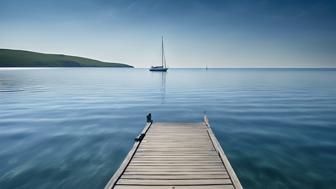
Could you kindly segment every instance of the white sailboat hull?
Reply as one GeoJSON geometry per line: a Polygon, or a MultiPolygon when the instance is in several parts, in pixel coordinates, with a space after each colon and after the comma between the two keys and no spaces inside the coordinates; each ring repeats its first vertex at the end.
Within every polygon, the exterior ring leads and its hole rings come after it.
{"type": "Polygon", "coordinates": [[[148,70],[152,71],[156,71],[165,72],[169,69],[162,66],[153,66],[148,70]]]}

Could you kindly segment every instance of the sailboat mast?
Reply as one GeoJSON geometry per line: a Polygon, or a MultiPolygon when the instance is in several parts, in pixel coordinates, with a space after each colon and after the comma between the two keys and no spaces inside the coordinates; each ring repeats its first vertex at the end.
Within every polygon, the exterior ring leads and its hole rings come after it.
{"type": "Polygon", "coordinates": [[[163,39],[163,35],[162,38],[162,66],[165,67],[164,64],[164,48],[163,39]]]}

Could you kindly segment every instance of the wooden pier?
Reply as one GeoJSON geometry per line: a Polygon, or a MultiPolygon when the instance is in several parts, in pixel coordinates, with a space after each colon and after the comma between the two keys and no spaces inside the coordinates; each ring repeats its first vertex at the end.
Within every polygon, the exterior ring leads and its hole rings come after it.
{"type": "Polygon", "coordinates": [[[152,189],[156,188],[161,189],[201,189],[243,189],[224,152],[212,131],[207,118],[205,115],[203,123],[153,123],[149,121],[141,133],[136,139],[136,142],[119,168],[105,187],[105,189],[152,189]]]}

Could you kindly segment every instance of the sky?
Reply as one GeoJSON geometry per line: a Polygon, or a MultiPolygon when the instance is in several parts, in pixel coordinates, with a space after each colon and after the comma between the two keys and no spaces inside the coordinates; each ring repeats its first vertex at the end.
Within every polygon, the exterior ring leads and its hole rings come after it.
{"type": "Polygon", "coordinates": [[[273,0],[158,0],[0,0],[0,48],[18,49],[49,53],[73,55],[91,58],[109,62],[118,62],[130,64],[136,67],[148,67],[152,65],[161,64],[161,36],[164,36],[167,63],[169,67],[187,68],[194,67],[226,68],[259,67],[336,67],[336,0],[273,0]]]}

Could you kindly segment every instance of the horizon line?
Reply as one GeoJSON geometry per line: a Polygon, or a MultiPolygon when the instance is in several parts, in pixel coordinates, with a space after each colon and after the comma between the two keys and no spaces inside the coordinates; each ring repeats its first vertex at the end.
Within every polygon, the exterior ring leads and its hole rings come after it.
{"type": "MultiPolygon", "coordinates": [[[[32,50],[22,49],[8,48],[0,47],[0,50],[12,50],[30,52],[43,54],[56,55],[61,55],[77,57],[84,58],[88,59],[95,60],[106,63],[118,63],[127,64],[133,66],[133,68],[148,68],[151,66],[147,67],[135,67],[132,63],[124,62],[118,62],[101,60],[98,58],[92,58],[87,56],[75,55],[70,53],[70,54],[57,53],[49,52],[41,52],[32,50]]],[[[336,65],[335,67],[262,67],[257,66],[253,67],[207,67],[207,69],[332,69],[336,69],[336,65]]],[[[167,67],[170,69],[206,69],[205,67],[167,67]]]]}

